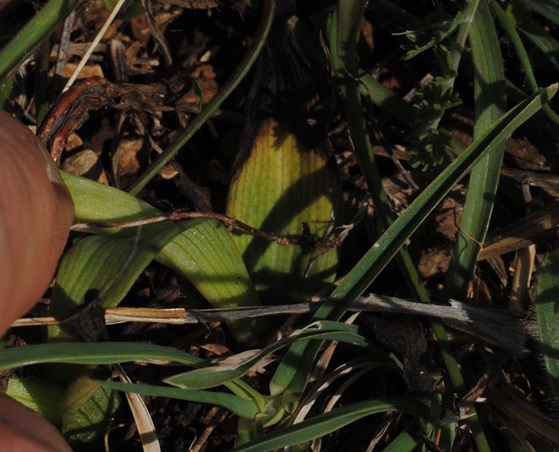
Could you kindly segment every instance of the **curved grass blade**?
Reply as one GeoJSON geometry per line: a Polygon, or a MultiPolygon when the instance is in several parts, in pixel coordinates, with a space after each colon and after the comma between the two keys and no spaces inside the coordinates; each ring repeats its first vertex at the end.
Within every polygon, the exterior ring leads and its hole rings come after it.
{"type": "Polygon", "coordinates": [[[414,398],[408,397],[386,397],[361,402],[357,402],[307,420],[295,425],[269,433],[261,438],[233,449],[237,452],[263,452],[302,443],[324,436],[364,417],[382,412],[397,411],[414,414],[416,410],[416,402],[414,398]]]}
{"type": "Polygon", "coordinates": [[[171,347],[149,344],[121,342],[61,342],[59,343],[46,343],[6,349],[0,351],[0,370],[7,370],[35,364],[54,363],[80,364],[87,365],[98,365],[131,362],[171,362],[195,367],[207,365],[204,360],[171,347]]]}
{"type": "Polygon", "coordinates": [[[252,402],[231,394],[225,393],[196,390],[180,389],[161,386],[138,384],[133,384],[110,381],[97,381],[96,383],[103,388],[131,393],[156,397],[163,397],[221,406],[227,409],[233,413],[243,418],[250,419],[254,419],[258,411],[256,405],[252,402]]]}
{"type": "Polygon", "coordinates": [[[183,131],[182,130],[162,154],[157,157],[151,164],[138,178],[127,191],[136,195],[185,144],[194,134],[211,116],[235,89],[244,78],[254,63],[263,46],[272,25],[275,7],[275,1],[269,0],[262,3],[262,17],[256,34],[249,49],[233,73],[217,94],[211,100],[183,131]]]}
{"type": "Polygon", "coordinates": [[[371,344],[357,333],[357,327],[339,322],[320,321],[312,323],[305,328],[266,347],[248,359],[236,365],[205,367],[169,377],[164,380],[166,383],[183,388],[194,389],[204,389],[218,386],[242,376],[261,361],[278,350],[297,341],[314,339],[319,340],[330,340],[348,343],[365,348],[371,344]]]}

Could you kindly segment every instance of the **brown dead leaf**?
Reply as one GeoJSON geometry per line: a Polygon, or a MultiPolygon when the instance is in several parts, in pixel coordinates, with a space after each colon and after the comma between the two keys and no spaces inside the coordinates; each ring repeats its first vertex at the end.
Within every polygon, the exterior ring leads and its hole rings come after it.
{"type": "Polygon", "coordinates": [[[200,345],[201,349],[205,350],[211,354],[217,356],[221,356],[230,352],[230,349],[224,345],[215,343],[209,343],[200,345]]]}
{"type": "Polygon", "coordinates": [[[63,161],[62,168],[66,171],[72,174],[85,177],[96,181],[103,184],[108,185],[108,181],[101,162],[94,151],[87,149],[74,154],[63,161]]]}
{"type": "Polygon", "coordinates": [[[179,173],[172,164],[168,164],[170,165],[166,165],[158,172],[159,176],[166,180],[169,180],[177,176],[179,173]]]}
{"type": "MultiPolygon", "coordinates": [[[[88,64],[80,71],[77,78],[82,79],[89,78],[95,76],[104,77],[103,68],[98,64],[88,64]]],[[[66,63],[63,70],[62,76],[68,79],[72,76],[78,66],[78,63],[66,63]]],[[[50,75],[52,76],[54,69],[54,67],[50,75]]]]}
{"type": "Polygon", "coordinates": [[[120,141],[117,151],[119,167],[119,176],[123,177],[129,175],[136,174],[140,168],[141,164],[140,163],[141,158],[140,153],[144,147],[144,140],[140,138],[135,138],[133,139],[124,139],[120,141]]]}

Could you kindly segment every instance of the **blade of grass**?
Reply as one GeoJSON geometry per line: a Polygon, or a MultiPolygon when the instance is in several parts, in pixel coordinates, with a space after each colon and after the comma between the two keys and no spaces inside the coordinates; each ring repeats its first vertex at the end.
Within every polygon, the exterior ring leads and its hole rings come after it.
{"type": "MultiPolygon", "coordinates": [[[[533,71],[531,62],[521,38],[514,24],[509,16],[495,0],[489,0],[489,4],[493,12],[493,13],[507,33],[514,47],[525,74],[529,86],[532,92],[536,92],[539,88],[533,71]]],[[[542,109],[552,122],[559,126],[559,116],[548,106],[544,106],[542,109]]]]}
{"type": "Polygon", "coordinates": [[[298,341],[314,339],[319,340],[332,340],[351,344],[365,348],[371,344],[356,332],[358,327],[339,322],[320,321],[311,324],[293,334],[271,344],[249,358],[235,365],[220,365],[190,371],[169,377],[164,380],[166,383],[189,389],[205,389],[221,385],[228,381],[239,378],[264,359],[280,349],[298,341]]]}
{"type": "Polygon", "coordinates": [[[17,69],[36,49],[39,45],[53,33],[58,25],[70,14],[72,10],[78,6],[81,0],[50,0],[25,26],[4,48],[0,54],[0,89],[2,89],[7,80],[17,69]]]}
{"type": "Polygon", "coordinates": [[[233,449],[237,452],[259,452],[277,449],[306,442],[324,436],[364,417],[383,412],[396,411],[410,413],[415,413],[416,409],[415,399],[410,397],[387,397],[354,403],[317,416],[292,426],[269,433],[261,438],[233,449]]]}
{"type": "Polygon", "coordinates": [[[99,386],[109,389],[131,393],[155,397],[163,397],[221,406],[227,409],[238,416],[249,419],[253,419],[258,412],[257,407],[250,401],[242,399],[234,395],[220,392],[215,392],[196,390],[180,389],[153,385],[124,383],[112,381],[96,381],[99,386]]]}
{"type": "MultiPolygon", "coordinates": [[[[495,143],[472,169],[467,197],[464,206],[460,228],[445,280],[444,298],[465,300],[476,268],[480,245],[484,242],[492,212],[497,189],[504,152],[504,140],[495,143]]],[[[474,69],[475,110],[474,139],[485,133],[506,111],[506,101],[504,69],[498,39],[487,2],[481,2],[475,16],[469,36],[474,69]]]]}
{"type": "Polygon", "coordinates": [[[158,156],[150,165],[134,182],[128,190],[132,194],[138,194],[145,186],[159,171],[186,143],[194,134],[212,115],[235,89],[244,78],[254,63],[263,46],[272,25],[275,7],[275,0],[269,0],[262,2],[262,17],[255,36],[249,49],[233,73],[219,91],[194,119],[189,124],[184,130],[178,133],[176,137],[163,153],[158,156]]]}
{"type": "Polygon", "coordinates": [[[31,345],[0,350],[0,370],[6,370],[34,364],[55,363],[82,364],[86,365],[124,363],[137,361],[142,362],[171,362],[196,367],[206,365],[204,360],[174,348],[150,344],[119,342],[100,342],[96,343],[69,342],[65,343],[50,343],[31,345]]]}

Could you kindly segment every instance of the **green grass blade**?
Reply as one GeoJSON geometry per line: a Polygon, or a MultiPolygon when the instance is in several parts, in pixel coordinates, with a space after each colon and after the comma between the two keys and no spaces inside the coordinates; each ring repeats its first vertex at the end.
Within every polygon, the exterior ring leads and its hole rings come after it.
{"type": "Polygon", "coordinates": [[[517,29],[529,39],[532,43],[538,47],[544,57],[554,66],[556,70],[559,70],[559,42],[540,25],[534,22],[529,22],[523,23],[517,29]]]}
{"type": "Polygon", "coordinates": [[[67,342],[30,345],[0,350],[0,370],[6,370],[35,364],[54,363],[93,365],[110,364],[139,361],[144,362],[155,362],[159,361],[176,363],[195,367],[207,365],[204,360],[174,348],[151,344],[119,342],[101,342],[95,343],[67,342]]]}
{"type": "Polygon", "coordinates": [[[524,5],[525,7],[534,11],[541,15],[541,16],[547,20],[549,20],[559,26],[559,2],[556,0],[520,0],[520,3],[524,5]]]}
{"type": "Polygon", "coordinates": [[[357,333],[357,326],[337,322],[322,321],[313,323],[304,329],[271,344],[241,363],[234,365],[206,367],[169,377],[164,380],[166,383],[183,388],[192,389],[204,389],[217,386],[241,377],[262,360],[271,355],[280,349],[298,341],[314,339],[322,341],[327,340],[343,342],[362,347],[367,347],[370,343],[357,333]]]}
{"type": "Polygon", "coordinates": [[[266,436],[241,446],[234,449],[235,452],[263,452],[298,444],[303,443],[324,436],[364,417],[375,414],[391,411],[397,411],[409,413],[416,413],[416,402],[414,398],[408,397],[387,397],[354,403],[317,416],[292,426],[266,434],[266,436]]]}
{"type": "Polygon", "coordinates": [[[253,419],[258,412],[257,406],[252,402],[228,393],[181,389],[153,385],[121,383],[114,381],[97,381],[98,385],[105,388],[120,391],[155,397],[163,397],[221,406],[227,409],[238,416],[248,419],[253,419]]]}
{"type": "Polygon", "coordinates": [[[186,143],[194,134],[212,115],[235,89],[246,75],[254,63],[263,46],[272,24],[274,15],[275,3],[273,0],[262,2],[262,17],[258,29],[250,47],[238,66],[230,77],[220,90],[183,131],[179,133],[173,141],[162,154],[157,157],[151,164],[134,182],[131,186],[128,191],[133,194],[139,193],[145,186],[160,170],[186,143]]]}
{"type": "MultiPolygon", "coordinates": [[[[484,242],[492,212],[504,153],[504,141],[494,143],[472,169],[467,197],[465,202],[460,229],[446,276],[444,297],[462,300],[466,298],[477,264],[477,259],[480,249],[480,244],[484,242]]],[[[480,136],[505,114],[506,102],[504,70],[498,39],[487,2],[481,2],[473,21],[469,37],[474,68],[475,112],[474,139],[480,136]]]]}
{"type": "Polygon", "coordinates": [[[0,54],[0,89],[5,84],[7,80],[22,63],[35,51],[38,46],[54,32],[56,28],[71,12],[80,2],[80,0],[50,0],[26,25],[4,48],[0,54]]]}
{"type": "MultiPolygon", "coordinates": [[[[495,0],[490,0],[489,3],[493,13],[507,33],[518,57],[523,69],[529,86],[532,92],[536,92],[539,88],[532,68],[532,64],[521,38],[511,18],[501,7],[495,0]]],[[[544,106],[542,110],[546,113],[550,120],[559,126],[559,116],[548,106],[544,106]]]]}

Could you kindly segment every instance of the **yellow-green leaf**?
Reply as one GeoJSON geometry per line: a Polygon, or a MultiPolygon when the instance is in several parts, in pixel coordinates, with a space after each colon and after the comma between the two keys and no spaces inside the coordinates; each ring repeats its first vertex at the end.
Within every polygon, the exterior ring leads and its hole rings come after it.
{"type": "MultiPolygon", "coordinates": [[[[226,214],[264,231],[292,238],[304,238],[306,224],[312,239],[325,240],[332,231],[338,217],[337,209],[340,191],[336,170],[331,167],[324,156],[315,150],[306,148],[294,135],[281,128],[274,120],[267,120],[260,127],[249,156],[231,182],[226,214]]],[[[319,256],[319,250],[304,254],[303,249],[293,246],[283,247],[243,233],[235,233],[233,237],[264,303],[280,303],[311,295],[335,277],[338,256],[335,250],[319,256]]]]}

